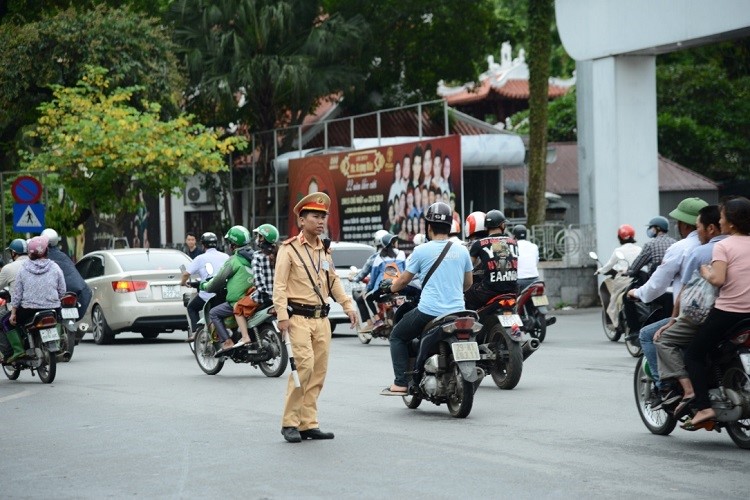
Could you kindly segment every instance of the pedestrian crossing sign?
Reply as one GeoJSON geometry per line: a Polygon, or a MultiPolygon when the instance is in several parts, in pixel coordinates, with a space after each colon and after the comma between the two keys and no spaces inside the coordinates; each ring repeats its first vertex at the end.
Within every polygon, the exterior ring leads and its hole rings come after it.
{"type": "Polygon", "coordinates": [[[27,204],[15,203],[13,206],[13,231],[21,233],[28,232],[41,232],[45,227],[45,206],[42,204],[27,204]]]}

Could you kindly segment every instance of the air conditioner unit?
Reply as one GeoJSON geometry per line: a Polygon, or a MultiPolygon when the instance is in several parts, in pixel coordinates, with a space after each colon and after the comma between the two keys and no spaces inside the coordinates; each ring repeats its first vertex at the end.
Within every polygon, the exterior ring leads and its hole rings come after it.
{"type": "Polygon", "coordinates": [[[209,194],[203,185],[205,181],[203,175],[196,175],[189,178],[188,177],[185,188],[184,197],[185,205],[198,205],[210,203],[210,199],[209,194]]]}

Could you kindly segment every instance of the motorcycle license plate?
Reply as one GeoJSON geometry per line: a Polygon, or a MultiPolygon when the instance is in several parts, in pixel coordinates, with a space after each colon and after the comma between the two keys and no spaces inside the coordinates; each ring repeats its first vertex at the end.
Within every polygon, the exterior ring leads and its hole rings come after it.
{"type": "Polygon", "coordinates": [[[56,341],[60,339],[59,335],[56,328],[51,328],[47,329],[43,329],[39,330],[40,335],[42,342],[47,342],[56,341]]]}
{"type": "Polygon", "coordinates": [[[61,309],[63,319],[78,319],[78,310],[75,308],[62,308],[62,311],[61,309]]]}
{"type": "Polygon", "coordinates": [[[480,359],[480,355],[477,342],[456,342],[451,345],[454,360],[458,362],[461,361],[476,361],[480,359]]]}
{"type": "Polygon", "coordinates": [[[181,298],[181,293],[179,285],[162,285],[162,299],[174,299],[181,298]]]}
{"type": "Polygon", "coordinates": [[[740,358],[742,362],[744,369],[747,374],[750,374],[750,353],[740,353],[740,358]]]}
{"type": "Polygon", "coordinates": [[[512,327],[514,324],[522,327],[523,323],[519,315],[515,314],[509,314],[507,315],[503,315],[499,316],[500,322],[503,327],[512,327]]]}
{"type": "Polygon", "coordinates": [[[538,307],[541,306],[546,306],[550,304],[546,295],[541,295],[539,296],[533,296],[531,297],[533,305],[538,307]]]}

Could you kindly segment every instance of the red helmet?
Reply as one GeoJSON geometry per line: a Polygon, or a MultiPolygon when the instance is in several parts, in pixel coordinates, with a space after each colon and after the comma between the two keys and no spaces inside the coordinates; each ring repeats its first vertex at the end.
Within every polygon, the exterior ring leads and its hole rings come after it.
{"type": "Polygon", "coordinates": [[[635,236],[635,229],[630,224],[624,224],[619,227],[617,232],[618,238],[624,240],[633,239],[635,236]]]}
{"type": "Polygon", "coordinates": [[[465,227],[464,228],[466,237],[470,238],[474,233],[482,231],[486,231],[485,222],[485,213],[480,211],[475,211],[470,214],[466,219],[465,227]]]}

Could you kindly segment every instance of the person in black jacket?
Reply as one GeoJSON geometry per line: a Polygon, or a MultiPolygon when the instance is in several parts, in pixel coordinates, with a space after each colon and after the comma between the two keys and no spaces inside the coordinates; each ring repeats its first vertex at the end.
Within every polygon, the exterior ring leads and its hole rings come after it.
{"type": "Polygon", "coordinates": [[[54,229],[48,228],[42,232],[42,235],[47,237],[49,241],[48,258],[53,261],[62,269],[65,281],[67,291],[76,293],[79,305],[78,310],[79,319],[82,319],[92,299],[92,292],[81,275],[76,268],[70,257],[58,247],[60,237],[54,229]]]}

